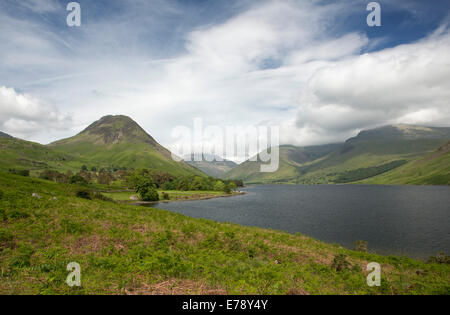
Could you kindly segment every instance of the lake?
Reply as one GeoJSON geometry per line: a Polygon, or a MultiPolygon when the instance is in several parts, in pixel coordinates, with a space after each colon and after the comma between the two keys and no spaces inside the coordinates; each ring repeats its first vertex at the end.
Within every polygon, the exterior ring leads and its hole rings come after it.
{"type": "Polygon", "coordinates": [[[369,251],[380,254],[393,254],[421,258],[426,258],[440,251],[450,254],[450,187],[440,186],[380,186],[358,185],[322,185],[314,186],[292,185],[263,185],[261,186],[252,186],[242,189],[246,194],[233,197],[194,201],[159,203],[155,207],[180,213],[192,217],[279,230],[307,235],[326,242],[339,244],[352,249],[356,240],[363,240],[369,242],[369,251]]]}

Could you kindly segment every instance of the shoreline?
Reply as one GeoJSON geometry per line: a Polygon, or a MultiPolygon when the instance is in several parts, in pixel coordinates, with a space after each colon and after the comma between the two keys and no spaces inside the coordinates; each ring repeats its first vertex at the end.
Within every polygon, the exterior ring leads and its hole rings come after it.
{"type": "Polygon", "coordinates": [[[134,200],[127,201],[129,200],[115,201],[115,202],[119,204],[124,204],[140,206],[147,205],[153,205],[163,203],[182,202],[193,201],[206,200],[220,198],[226,198],[233,197],[246,194],[245,192],[236,192],[234,193],[225,195],[209,196],[198,197],[183,199],[182,198],[178,199],[170,200],[148,201],[132,201],[134,200]]]}

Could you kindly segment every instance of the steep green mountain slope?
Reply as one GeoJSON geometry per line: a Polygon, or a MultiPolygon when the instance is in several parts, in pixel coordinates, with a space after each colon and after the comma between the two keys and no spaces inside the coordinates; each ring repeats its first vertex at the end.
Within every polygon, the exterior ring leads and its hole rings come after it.
{"type": "Polygon", "coordinates": [[[173,175],[188,175],[192,174],[203,175],[201,171],[183,162],[177,162],[172,159],[170,152],[159,144],[136,123],[128,116],[106,116],[95,122],[88,127],[76,136],[58,141],[48,145],[55,150],[73,155],[73,156],[87,161],[88,166],[105,167],[115,166],[116,167],[141,168],[154,169],[166,172],[173,175]]]}
{"type": "MultiPolygon", "coordinates": [[[[246,162],[225,175],[226,178],[239,178],[248,183],[271,183],[281,182],[305,184],[315,184],[349,182],[365,179],[391,170],[402,165],[406,162],[424,156],[443,144],[450,138],[450,128],[434,128],[404,125],[395,125],[360,132],[357,136],[348,140],[343,144],[328,152],[324,151],[322,156],[318,156],[314,159],[292,163],[292,159],[286,154],[286,150],[280,149],[280,169],[274,173],[260,173],[256,162],[246,162]]],[[[305,148],[293,148],[293,152],[304,150],[305,148]]]]}
{"type": "Polygon", "coordinates": [[[263,163],[259,161],[255,162],[251,161],[244,162],[233,169],[224,175],[224,178],[229,179],[242,179],[247,183],[267,183],[265,182],[278,183],[295,182],[300,175],[300,168],[303,166],[308,165],[313,161],[319,161],[341,146],[340,144],[332,144],[328,145],[303,147],[297,147],[289,145],[280,146],[279,151],[280,156],[279,163],[279,167],[277,171],[272,173],[260,173],[260,167],[263,163]]]}
{"type": "Polygon", "coordinates": [[[200,170],[210,176],[217,178],[221,178],[226,173],[238,165],[232,161],[226,160],[219,157],[205,154],[192,154],[184,157],[185,162],[190,165],[200,170]]]}
{"type": "Polygon", "coordinates": [[[0,261],[1,271],[0,294],[219,294],[449,294],[450,264],[426,263],[403,257],[378,255],[346,249],[336,245],[327,244],[302,235],[191,218],[168,211],[114,203],[96,199],[90,200],[75,197],[80,187],[0,173],[0,261]],[[380,263],[382,272],[381,286],[369,287],[366,282],[368,261],[380,263]],[[70,287],[65,283],[69,273],[66,268],[69,262],[77,262],[81,268],[81,287],[70,287]],[[37,193],[42,198],[33,198],[32,193],[37,193]]]}
{"type": "Polygon", "coordinates": [[[7,134],[0,131],[0,138],[13,138],[13,137],[7,134]]]}
{"type": "Polygon", "coordinates": [[[11,169],[22,170],[29,170],[56,169],[60,170],[77,169],[82,165],[82,161],[77,161],[68,154],[57,152],[46,146],[36,143],[22,140],[15,138],[8,138],[0,137],[0,170],[7,170],[11,169]]]}
{"type": "Polygon", "coordinates": [[[450,185],[450,140],[447,143],[440,147],[435,151],[422,158],[417,159],[397,169],[362,181],[359,183],[370,184],[397,184],[402,185],[406,184],[423,185],[450,185]]]}

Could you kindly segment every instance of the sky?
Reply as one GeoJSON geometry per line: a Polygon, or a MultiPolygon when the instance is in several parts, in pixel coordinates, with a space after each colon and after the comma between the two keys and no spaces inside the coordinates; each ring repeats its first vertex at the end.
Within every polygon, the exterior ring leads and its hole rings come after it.
{"type": "Polygon", "coordinates": [[[54,0],[1,0],[0,5],[0,130],[17,137],[45,144],[77,133],[102,116],[120,114],[130,116],[163,145],[170,148],[176,140],[172,136],[172,130],[178,126],[192,127],[195,118],[201,118],[204,125],[224,126],[279,125],[281,144],[310,145],[339,142],[357,134],[361,130],[384,125],[402,123],[433,126],[450,126],[450,0],[401,0],[377,1],[381,6],[381,27],[369,27],[366,22],[368,1],[356,0],[333,1],[283,0],[81,0],[81,27],[69,27],[66,22],[68,1],[54,0]]]}

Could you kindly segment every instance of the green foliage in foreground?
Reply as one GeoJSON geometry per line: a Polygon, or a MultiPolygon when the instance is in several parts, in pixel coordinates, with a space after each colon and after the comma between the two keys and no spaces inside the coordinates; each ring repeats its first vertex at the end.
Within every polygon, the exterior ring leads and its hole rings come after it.
{"type": "Polygon", "coordinates": [[[0,189],[4,194],[0,202],[0,294],[110,294],[174,292],[192,294],[224,293],[233,294],[280,294],[293,293],[328,294],[450,294],[450,265],[441,263],[428,264],[411,259],[391,256],[387,257],[344,249],[340,246],[326,244],[305,236],[190,218],[166,211],[120,204],[94,199],[90,200],[76,197],[79,186],[52,182],[8,174],[0,174],[0,189]],[[365,266],[372,260],[382,265],[381,287],[367,287],[365,266]],[[65,282],[68,272],[65,268],[70,261],[81,264],[82,286],[70,288],[65,282]],[[42,198],[33,198],[31,193],[38,193],[42,198]]]}

